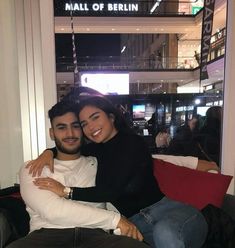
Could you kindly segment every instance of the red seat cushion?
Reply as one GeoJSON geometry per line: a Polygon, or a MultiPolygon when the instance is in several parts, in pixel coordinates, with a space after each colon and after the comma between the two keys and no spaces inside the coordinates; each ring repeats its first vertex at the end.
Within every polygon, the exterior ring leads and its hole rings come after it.
{"type": "Polygon", "coordinates": [[[211,204],[217,207],[221,207],[223,200],[225,194],[227,190],[232,179],[232,176],[217,174],[195,170],[180,166],[175,165],[158,159],[154,159],[154,175],[158,182],[160,188],[165,195],[170,198],[174,200],[180,201],[191,205],[197,208],[197,209],[201,209],[207,205],[211,204]]]}

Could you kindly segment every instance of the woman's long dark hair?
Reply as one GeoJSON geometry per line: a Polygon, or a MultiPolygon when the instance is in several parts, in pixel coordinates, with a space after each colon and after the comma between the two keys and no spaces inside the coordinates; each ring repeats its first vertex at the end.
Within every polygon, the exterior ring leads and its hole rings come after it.
{"type": "Polygon", "coordinates": [[[100,96],[87,96],[81,100],[78,104],[78,116],[84,107],[88,106],[92,106],[100,109],[106,113],[107,115],[108,116],[113,115],[114,117],[114,125],[118,132],[119,131],[127,133],[134,133],[130,127],[128,125],[125,119],[120,112],[107,98],[100,96]]]}

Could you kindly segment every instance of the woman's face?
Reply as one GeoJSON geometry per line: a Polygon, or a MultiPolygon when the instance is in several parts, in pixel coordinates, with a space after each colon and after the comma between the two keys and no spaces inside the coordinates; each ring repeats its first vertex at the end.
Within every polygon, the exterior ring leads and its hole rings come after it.
{"type": "Polygon", "coordinates": [[[104,111],[96,107],[92,106],[86,106],[80,111],[79,115],[79,119],[84,133],[87,138],[96,143],[105,143],[117,134],[117,131],[114,125],[114,119],[113,115],[108,116],[104,111]]]}

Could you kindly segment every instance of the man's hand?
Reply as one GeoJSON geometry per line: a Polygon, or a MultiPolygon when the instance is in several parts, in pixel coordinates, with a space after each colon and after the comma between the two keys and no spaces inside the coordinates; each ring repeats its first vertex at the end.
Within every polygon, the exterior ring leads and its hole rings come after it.
{"type": "Polygon", "coordinates": [[[29,168],[29,174],[32,174],[33,177],[38,176],[40,176],[44,167],[47,166],[48,166],[50,171],[53,173],[54,171],[54,167],[53,152],[49,150],[45,150],[37,159],[29,161],[27,165],[26,164],[26,168],[29,168]]]}
{"type": "Polygon", "coordinates": [[[215,171],[219,172],[220,170],[216,163],[214,162],[203,160],[198,160],[198,164],[196,169],[202,171],[215,171]]]}
{"type": "Polygon", "coordinates": [[[48,190],[56,194],[61,197],[65,197],[64,188],[66,187],[59,182],[54,179],[48,177],[46,178],[35,178],[35,180],[33,182],[39,189],[48,190]]]}
{"type": "Polygon", "coordinates": [[[118,229],[119,227],[121,231],[121,235],[127,236],[138,240],[141,241],[143,240],[143,236],[142,235],[135,225],[126,219],[127,218],[122,217],[121,218],[117,226],[118,229]]]}

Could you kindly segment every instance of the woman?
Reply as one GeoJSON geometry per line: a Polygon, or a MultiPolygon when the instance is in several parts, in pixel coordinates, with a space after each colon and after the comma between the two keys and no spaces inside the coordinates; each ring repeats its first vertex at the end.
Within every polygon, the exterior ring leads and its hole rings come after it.
{"type": "MultiPolygon", "coordinates": [[[[73,188],[72,200],[99,202],[110,202],[124,215],[136,225],[144,237],[145,241],[153,247],[178,247],[201,247],[206,237],[207,231],[207,225],[203,217],[199,211],[192,207],[166,198],[160,190],[153,175],[152,164],[152,158],[142,138],[131,131],[115,107],[106,99],[102,97],[90,97],[80,102],[78,112],[81,126],[85,135],[92,143],[85,145],[82,151],[83,155],[91,155],[96,157],[98,161],[98,168],[96,178],[96,186],[88,188],[73,188]]],[[[64,196],[64,186],[59,184],[51,179],[36,179],[36,185],[40,186],[44,189],[48,189],[56,193],[61,196],[64,196]],[[49,188],[45,185],[49,182],[56,187],[49,188]]],[[[48,156],[51,152],[47,151],[46,159],[48,162],[48,156]]]]}

